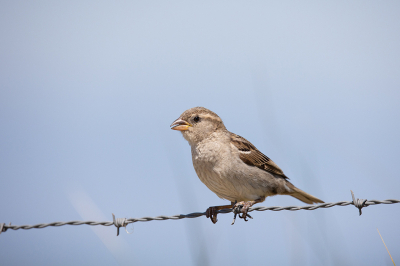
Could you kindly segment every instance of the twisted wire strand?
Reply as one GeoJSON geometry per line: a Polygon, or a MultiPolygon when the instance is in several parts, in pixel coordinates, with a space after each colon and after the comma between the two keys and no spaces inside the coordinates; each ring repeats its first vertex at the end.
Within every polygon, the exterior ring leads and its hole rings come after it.
{"type": "MultiPolygon", "coordinates": [[[[81,225],[85,224],[93,226],[98,225],[107,226],[116,225],[119,234],[119,227],[126,227],[127,224],[138,222],[146,222],[156,220],[156,221],[169,220],[177,220],[187,218],[195,218],[205,216],[207,212],[194,212],[194,213],[174,215],[172,216],[161,216],[151,217],[131,218],[128,219],[124,218],[117,218],[116,220],[114,216],[113,221],[98,222],[94,221],[76,221],[62,222],[44,223],[33,225],[11,225],[11,222],[8,226],[4,223],[0,224],[0,234],[3,230],[4,233],[7,229],[17,230],[22,229],[26,230],[36,228],[44,228],[50,226],[57,227],[67,225],[81,225]]],[[[296,206],[290,206],[282,207],[278,206],[266,207],[262,206],[249,208],[249,212],[256,211],[281,211],[286,210],[290,211],[305,210],[314,210],[320,208],[330,208],[336,206],[344,206],[353,205],[359,208],[356,200],[354,205],[353,201],[339,201],[341,202],[329,203],[325,203],[316,205],[296,206]]],[[[392,199],[385,200],[371,200],[363,202],[363,207],[372,205],[385,204],[391,204],[400,203],[400,200],[392,199]]],[[[217,213],[231,213],[233,209],[225,209],[217,211],[217,213]]]]}

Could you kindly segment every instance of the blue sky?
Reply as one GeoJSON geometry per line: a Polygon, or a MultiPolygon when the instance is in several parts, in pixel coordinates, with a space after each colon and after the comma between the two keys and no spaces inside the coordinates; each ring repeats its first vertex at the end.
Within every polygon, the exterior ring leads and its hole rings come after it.
{"type": "MultiPolygon", "coordinates": [[[[170,130],[169,125],[186,109],[202,105],[220,115],[229,130],[246,138],[279,165],[295,185],[327,202],[351,200],[350,188],[360,199],[399,199],[400,119],[400,4],[396,1],[339,1],[331,2],[309,1],[201,1],[72,1],[68,2],[40,1],[2,1],[0,5],[0,86],[0,221],[17,225],[76,220],[112,220],[112,212],[118,217],[141,217],[205,211],[207,207],[226,203],[210,191],[198,179],[192,165],[189,145],[178,132],[170,130]]],[[[232,214],[220,215],[216,225],[204,218],[142,223],[135,223],[133,233],[116,235],[116,229],[111,227],[69,226],[55,228],[9,231],[0,235],[1,264],[8,265],[228,265],[267,264],[278,265],[392,265],[377,231],[378,227],[396,263],[400,261],[399,220],[400,204],[365,207],[362,217],[353,206],[293,212],[257,212],[249,222],[238,221],[231,227],[232,214]]],[[[258,205],[269,206],[304,205],[293,198],[277,195],[258,205]]]]}

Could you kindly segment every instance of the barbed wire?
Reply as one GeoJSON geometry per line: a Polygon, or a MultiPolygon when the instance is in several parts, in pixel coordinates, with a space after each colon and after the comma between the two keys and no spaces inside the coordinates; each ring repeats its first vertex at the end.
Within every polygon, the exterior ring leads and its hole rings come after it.
{"type": "MultiPolygon", "coordinates": [[[[97,225],[108,226],[114,225],[117,229],[117,237],[119,234],[119,227],[125,227],[129,224],[137,222],[146,222],[156,220],[156,221],[169,220],[177,220],[187,218],[195,218],[205,216],[207,212],[193,212],[195,213],[181,214],[170,216],[143,217],[139,218],[116,218],[112,213],[113,221],[98,222],[96,221],[76,221],[62,222],[44,223],[33,225],[15,225],[0,223],[0,234],[10,229],[15,230],[23,229],[26,230],[35,228],[39,229],[51,226],[56,227],[67,225],[82,225],[84,224],[93,226],[97,225]]],[[[369,200],[355,198],[353,193],[351,190],[353,201],[341,201],[333,203],[324,203],[315,205],[297,206],[290,206],[282,207],[278,206],[266,207],[262,206],[249,208],[249,212],[256,211],[281,211],[286,210],[290,211],[305,210],[313,210],[321,208],[330,208],[336,206],[344,206],[353,205],[359,209],[359,215],[361,215],[361,209],[371,205],[400,203],[400,200],[393,199],[381,200],[369,200]]],[[[233,209],[225,209],[215,212],[224,214],[233,212],[233,209]]]]}

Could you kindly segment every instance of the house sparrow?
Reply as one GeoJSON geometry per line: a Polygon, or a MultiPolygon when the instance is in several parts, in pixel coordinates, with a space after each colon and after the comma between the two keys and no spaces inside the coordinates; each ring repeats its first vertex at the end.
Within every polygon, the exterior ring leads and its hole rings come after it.
{"type": "Polygon", "coordinates": [[[182,135],[190,143],[194,169],[202,182],[219,197],[231,201],[230,205],[208,207],[206,215],[213,223],[217,223],[217,210],[232,208],[235,214],[233,224],[237,214],[246,221],[251,217],[248,213],[249,208],[255,204],[264,201],[266,197],[279,194],[292,196],[308,204],[323,203],[323,201],[299,189],[292,184],[289,179],[275,163],[244,138],[228,131],[220,117],[213,112],[203,107],[196,107],[187,110],[176,120],[171,125],[171,129],[181,131],[182,135]]]}

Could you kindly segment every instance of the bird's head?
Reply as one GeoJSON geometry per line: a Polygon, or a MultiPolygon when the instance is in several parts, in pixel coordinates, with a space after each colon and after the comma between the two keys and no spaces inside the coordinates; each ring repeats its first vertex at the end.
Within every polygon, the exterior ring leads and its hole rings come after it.
{"type": "Polygon", "coordinates": [[[190,145],[196,144],[209,137],[213,133],[219,130],[224,130],[226,129],[221,119],[218,115],[211,111],[203,107],[194,107],[183,112],[182,115],[171,124],[171,129],[178,130],[182,132],[184,138],[188,141],[190,145]]]}

